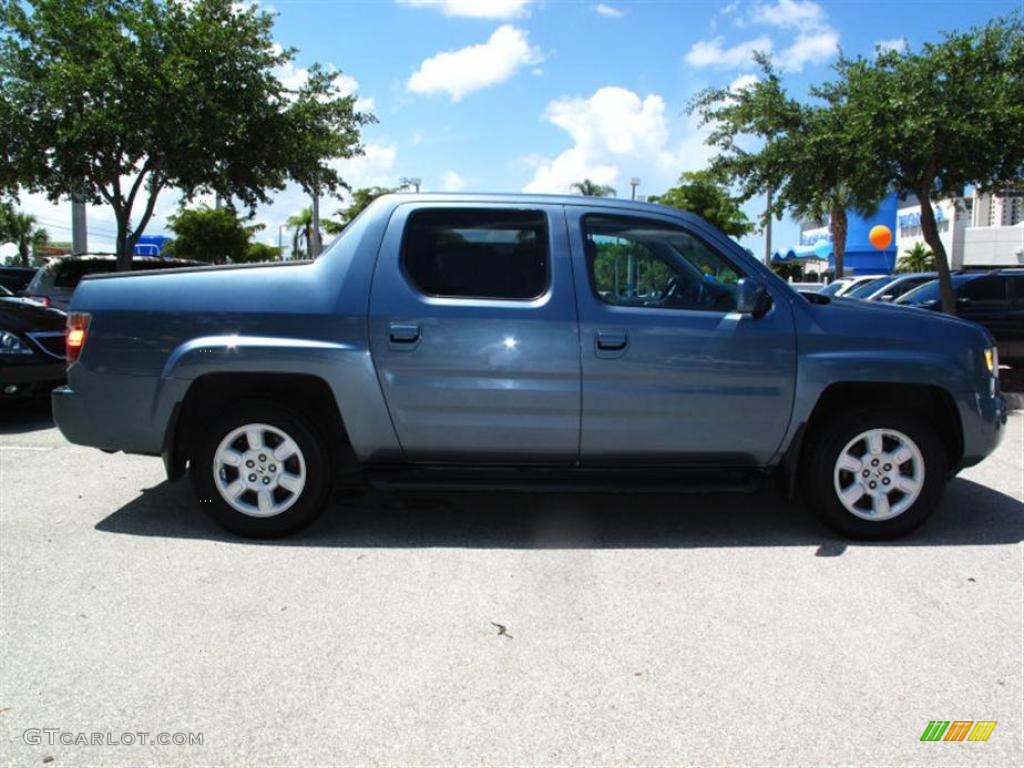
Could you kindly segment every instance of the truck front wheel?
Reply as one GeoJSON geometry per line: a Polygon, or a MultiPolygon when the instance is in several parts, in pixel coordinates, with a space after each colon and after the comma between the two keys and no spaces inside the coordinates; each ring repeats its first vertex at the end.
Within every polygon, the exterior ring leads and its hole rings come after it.
{"type": "Polygon", "coordinates": [[[947,463],[944,447],[933,426],[921,414],[886,408],[867,408],[823,419],[806,447],[803,476],[805,496],[812,510],[830,527],[852,538],[881,540],[901,536],[920,526],[938,505],[946,481],[947,463]]]}
{"type": "Polygon", "coordinates": [[[222,527],[244,536],[266,538],[287,535],[307,525],[320,514],[326,503],[329,489],[328,464],[323,441],[301,417],[272,402],[249,402],[230,409],[209,428],[203,428],[190,464],[190,476],[200,503],[222,527]]]}

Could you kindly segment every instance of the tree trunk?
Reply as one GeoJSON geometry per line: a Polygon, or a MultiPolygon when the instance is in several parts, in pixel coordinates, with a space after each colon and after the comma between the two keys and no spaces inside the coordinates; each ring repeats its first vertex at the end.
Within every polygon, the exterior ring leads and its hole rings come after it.
{"type": "Polygon", "coordinates": [[[18,244],[18,249],[22,267],[29,267],[29,243],[24,241],[18,244]]]}
{"type": "Polygon", "coordinates": [[[956,304],[951,279],[951,275],[947,255],[939,234],[930,198],[930,185],[923,188],[918,194],[921,211],[920,222],[923,235],[933,253],[938,275],[942,310],[945,314],[956,315],[956,304]]]}
{"type": "Polygon", "coordinates": [[[116,211],[115,210],[117,239],[115,244],[116,262],[116,267],[117,271],[127,271],[131,269],[132,259],[131,247],[128,242],[129,233],[127,217],[116,211]]]}
{"type": "Polygon", "coordinates": [[[830,217],[830,228],[832,232],[833,247],[835,266],[835,279],[841,279],[844,274],[844,259],[846,247],[848,222],[845,208],[841,206],[833,206],[830,217]]]}

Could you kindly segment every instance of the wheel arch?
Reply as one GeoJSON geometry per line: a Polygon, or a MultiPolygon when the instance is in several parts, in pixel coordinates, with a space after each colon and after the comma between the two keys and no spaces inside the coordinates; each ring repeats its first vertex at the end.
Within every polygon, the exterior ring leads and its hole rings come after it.
{"type": "Polygon", "coordinates": [[[797,477],[803,458],[803,448],[808,437],[826,425],[830,416],[839,411],[868,406],[902,407],[927,414],[937,427],[951,473],[961,466],[964,454],[964,441],[963,428],[955,400],[950,392],[942,387],[928,384],[860,381],[834,382],[822,390],[807,418],[797,427],[792,440],[780,463],[779,478],[787,495],[792,498],[796,495],[797,477]]]}
{"type": "Polygon", "coordinates": [[[357,463],[345,422],[329,384],[317,375],[302,373],[251,373],[234,372],[205,374],[192,381],[183,398],[174,408],[165,436],[162,454],[168,479],[175,480],[182,476],[194,450],[200,426],[209,423],[228,404],[245,400],[271,400],[304,417],[324,442],[328,450],[335,476],[352,471],[357,463]]]}

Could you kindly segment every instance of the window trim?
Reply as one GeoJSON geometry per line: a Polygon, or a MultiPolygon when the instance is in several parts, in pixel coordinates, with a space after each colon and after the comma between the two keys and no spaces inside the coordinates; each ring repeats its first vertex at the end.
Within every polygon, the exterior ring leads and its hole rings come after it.
{"type": "Polygon", "coordinates": [[[504,302],[524,305],[538,302],[552,291],[552,261],[554,252],[552,236],[553,230],[548,212],[542,209],[490,207],[426,207],[414,209],[404,218],[399,257],[399,271],[405,281],[414,292],[430,301],[455,302],[467,301],[474,302],[504,302]],[[537,295],[530,297],[506,297],[436,294],[425,291],[413,277],[407,267],[407,250],[409,234],[416,217],[422,214],[438,212],[449,214],[515,214],[538,215],[543,218],[546,251],[544,283],[542,290],[537,295]]]}
{"type": "Polygon", "coordinates": [[[728,315],[734,313],[735,309],[725,311],[721,310],[649,305],[616,304],[606,301],[597,290],[593,267],[586,255],[587,220],[594,217],[639,222],[656,225],[662,228],[675,229],[693,238],[731,267],[741,281],[752,276],[744,269],[693,229],[677,223],[646,216],[596,211],[590,211],[580,216],[578,230],[583,251],[583,259],[587,282],[592,296],[597,301],[599,306],[619,311],[625,310],[636,311],[660,311],[698,313],[702,315],[728,315]]]}

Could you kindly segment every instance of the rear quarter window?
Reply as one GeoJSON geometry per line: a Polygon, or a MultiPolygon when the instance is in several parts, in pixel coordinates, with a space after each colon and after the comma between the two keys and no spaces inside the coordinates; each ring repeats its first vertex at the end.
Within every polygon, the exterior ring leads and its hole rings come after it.
{"type": "Polygon", "coordinates": [[[541,211],[491,210],[446,210],[420,210],[411,215],[406,227],[402,252],[402,267],[410,282],[424,294],[435,297],[517,300],[531,300],[545,294],[549,281],[549,241],[546,215],[541,211]]]}

